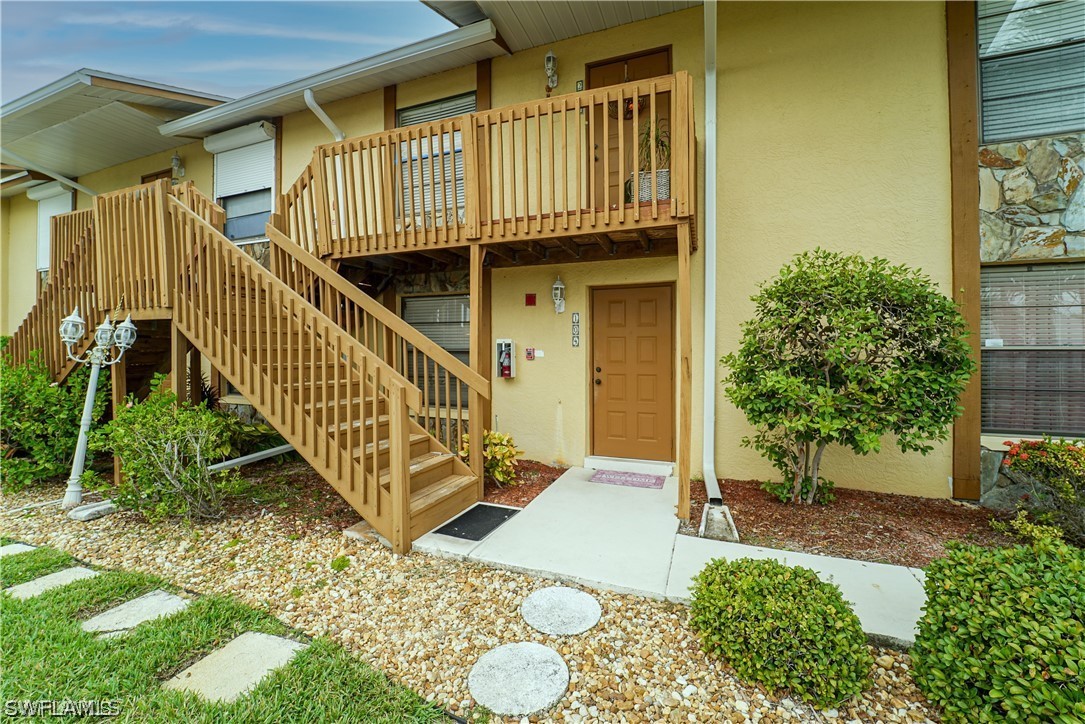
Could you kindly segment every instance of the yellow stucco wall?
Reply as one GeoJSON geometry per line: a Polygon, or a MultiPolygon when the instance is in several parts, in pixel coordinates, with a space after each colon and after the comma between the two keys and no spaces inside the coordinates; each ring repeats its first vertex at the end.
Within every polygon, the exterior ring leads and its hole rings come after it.
{"type": "Polygon", "coordinates": [[[463,94],[476,89],[476,67],[472,64],[437,74],[401,83],[396,87],[396,109],[406,108],[435,100],[463,94]]]}
{"type": "MultiPolygon", "coordinates": [[[[178,181],[191,181],[202,192],[209,196],[213,195],[213,176],[214,162],[213,155],[205,151],[200,140],[174,150],[165,151],[140,158],[85,175],[76,180],[100,194],[139,184],[142,176],[166,169],[170,167],[172,157],[176,152],[181,156],[186,175],[178,181]]],[[[80,192],[77,196],[76,208],[81,209],[91,208],[91,198],[80,192]]]]}
{"type": "Polygon", "coordinates": [[[495,339],[510,338],[516,343],[516,378],[493,380],[495,428],[510,433],[527,458],[564,464],[581,465],[590,448],[589,416],[591,333],[590,287],[675,281],[678,263],[674,257],[657,258],[493,269],[492,276],[493,335],[495,339]],[[551,300],[551,287],[559,275],[566,288],[566,312],[557,315],[551,300]],[[580,347],[571,346],[572,312],[581,314],[580,347]],[[545,355],[532,361],[525,360],[525,347],[543,351],[545,355]],[[537,307],[527,307],[524,300],[527,293],[537,294],[537,307]]]}
{"type": "Polygon", "coordinates": [[[0,272],[3,288],[2,292],[3,306],[0,312],[0,334],[11,335],[32,307],[36,296],[37,282],[36,259],[37,203],[28,199],[24,193],[3,200],[2,212],[3,220],[0,229],[0,255],[3,267],[0,272]]]}
{"type": "MultiPolygon", "coordinates": [[[[314,147],[334,141],[330,131],[308,109],[282,117],[282,151],[280,192],[294,182],[311,160],[314,147]]],[[[375,133],[383,130],[383,89],[321,105],[347,138],[375,133]]]]}
{"type": "MultiPolygon", "coordinates": [[[[717,350],[722,354],[738,348],[740,322],[751,315],[757,283],[773,276],[794,253],[817,246],[881,257],[922,268],[949,294],[951,290],[951,228],[947,86],[944,7],[942,3],[720,3],[719,8],[719,181],[717,350]]],[[[823,474],[843,486],[939,497],[948,496],[952,446],[939,444],[930,456],[902,454],[886,439],[882,454],[861,457],[830,447],[822,466],[823,474]]],[[[738,444],[749,431],[740,412],[717,396],[717,473],[732,478],[766,477],[773,471],[756,453],[738,444]]]]}

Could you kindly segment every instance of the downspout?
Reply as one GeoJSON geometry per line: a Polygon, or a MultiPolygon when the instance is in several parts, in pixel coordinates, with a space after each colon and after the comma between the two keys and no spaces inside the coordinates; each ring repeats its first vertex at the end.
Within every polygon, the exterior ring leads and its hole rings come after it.
{"type": "Polygon", "coordinates": [[[318,118],[332,134],[336,142],[340,142],[345,139],[345,135],[316,101],[313,93],[311,89],[305,89],[303,94],[306,105],[318,118]]]}
{"type": "Polygon", "coordinates": [[[716,239],[717,220],[716,187],[718,166],[716,149],[717,143],[717,79],[716,72],[717,16],[716,0],[705,0],[704,7],[705,92],[705,125],[704,138],[705,160],[705,194],[703,231],[702,236],[704,259],[703,397],[703,471],[709,505],[722,505],[723,501],[715,468],[715,406],[717,390],[716,312],[717,308],[716,239]]]}
{"type": "Polygon", "coordinates": [[[95,191],[73,180],[51,171],[32,162],[17,154],[12,152],[7,149],[1,149],[0,154],[10,159],[17,165],[29,170],[41,173],[83,193],[89,196],[94,197],[98,195],[95,191]]]}

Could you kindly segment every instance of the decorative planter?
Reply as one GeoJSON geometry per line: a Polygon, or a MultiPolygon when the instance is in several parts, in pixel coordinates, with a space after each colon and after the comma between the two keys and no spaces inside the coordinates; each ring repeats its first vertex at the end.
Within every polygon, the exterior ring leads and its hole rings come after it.
{"type": "MultiPolygon", "coordinates": [[[[637,178],[638,202],[648,202],[652,200],[652,174],[649,170],[636,173],[637,178]]],[[[655,173],[658,200],[670,199],[670,169],[658,169],[655,173]]],[[[632,201],[631,189],[634,183],[634,174],[631,173],[627,188],[627,203],[632,201]]]]}

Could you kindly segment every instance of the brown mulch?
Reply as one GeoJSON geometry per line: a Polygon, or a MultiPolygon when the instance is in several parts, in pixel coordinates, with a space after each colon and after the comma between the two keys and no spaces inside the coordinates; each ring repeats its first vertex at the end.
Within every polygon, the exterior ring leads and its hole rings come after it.
{"type": "Polygon", "coordinates": [[[518,481],[516,485],[502,487],[491,481],[486,482],[485,487],[484,502],[513,506],[523,508],[568,469],[564,467],[554,466],[531,460],[518,460],[516,466],[518,481]]]}
{"type": "Polygon", "coordinates": [[[720,480],[724,501],[729,507],[742,543],[889,564],[922,567],[944,554],[947,541],[958,541],[985,546],[1007,545],[1013,541],[990,527],[991,518],[1000,519],[1005,515],[974,505],[956,501],[836,488],[836,500],[828,505],[795,505],[782,503],[759,487],[759,481],[720,480]]]}

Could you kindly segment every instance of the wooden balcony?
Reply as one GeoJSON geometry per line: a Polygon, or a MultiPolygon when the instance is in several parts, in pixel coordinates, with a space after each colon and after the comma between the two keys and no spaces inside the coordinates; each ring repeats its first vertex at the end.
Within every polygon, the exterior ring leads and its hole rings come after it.
{"type": "Polygon", "coordinates": [[[312,162],[281,198],[274,223],[280,231],[316,255],[337,259],[403,254],[451,263],[467,258],[470,244],[486,244],[494,265],[608,258],[621,254],[675,254],[679,226],[694,219],[696,168],[692,81],[686,72],[673,75],[532,101],[316,147],[312,162]]]}

